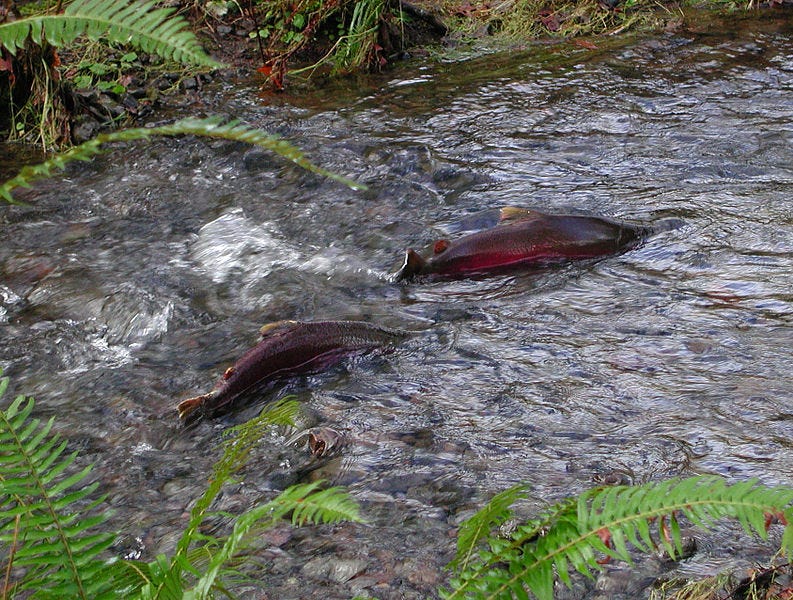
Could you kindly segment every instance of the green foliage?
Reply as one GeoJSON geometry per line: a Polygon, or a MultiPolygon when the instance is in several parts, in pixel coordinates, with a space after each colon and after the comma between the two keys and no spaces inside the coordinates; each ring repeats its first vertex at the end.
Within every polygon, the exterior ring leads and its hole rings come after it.
{"type": "Polygon", "coordinates": [[[341,521],[361,521],[357,505],[345,492],[338,488],[330,488],[316,491],[324,483],[320,481],[290,487],[272,501],[249,511],[236,520],[233,530],[217,553],[213,555],[210,564],[193,589],[196,598],[206,597],[215,582],[222,567],[233,559],[244,546],[253,531],[273,526],[291,512],[291,524],[301,526],[307,523],[333,523],[341,521]]]}
{"type": "Polygon", "coordinates": [[[597,0],[504,0],[488,8],[484,7],[465,10],[456,9],[457,3],[446,3],[446,22],[457,32],[480,37],[483,29],[503,40],[520,41],[547,37],[566,38],[590,35],[612,35],[638,27],[659,29],[674,16],[672,4],[653,0],[621,0],[618,4],[597,0]]]}
{"type": "MultiPolygon", "coordinates": [[[[704,529],[722,517],[735,517],[747,532],[767,538],[766,518],[770,515],[778,518],[785,526],[782,542],[782,549],[790,554],[793,549],[793,489],[788,487],[768,488],[751,481],[730,485],[716,477],[693,477],[685,480],[674,480],[637,486],[620,486],[594,489],[550,508],[545,514],[519,527],[506,539],[490,534],[487,549],[479,549],[469,562],[462,559],[472,555],[481,533],[469,536],[466,545],[460,544],[454,566],[458,569],[451,581],[453,589],[441,591],[444,598],[528,598],[528,591],[541,600],[553,600],[554,571],[569,586],[572,569],[590,577],[603,566],[597,560],[598,554],[631,562],[629,544],[640,551],[648,552],[661,546],[672,558],[682,554],[680,515],[704,529]]],[[[507,512],[504,496],[500,496],[471,518],[462,529],[479,532],[504,519],[507,512]]],[[[519,489],[514,488],[507,493],[516,495],[519,489]]]]}
{"type": "Polygon", "coordinates": [[[222,489],[246,464],[251,452],[260,442],[265,432],[275,424],[291,424],[300,407],[295,400],[282,400],[265,409],[258,417],[227,432],[221,459],[215,464],[208,488],[193,507],[189,522],[178,543],[173,558],[160,556],[146,568],[137,571],[144,582],[141,598],[183,598],[205,598],[210,596],[213,589],[224,589],[220,578],[231,572],[228,565],[240,556],[255,533],[277,524],[291,513],[291,522],[297,526],[316,523],[332,523],[344,520],[361,521],[357,504],[343,491],[338,488],[319,489],[323,482],[292,486],[271,501],[252,509],[235,519],[231,533],[224,540],[200,532],[200,527],[208,517],[214,516],[210,508],[222,489]],[[185,582],[188,577],[194,580],[192,587],[185,582]]]}
{"type": "Polygon", "coordinates": [[[0,196],[10,203],[16,203],[11,194],[13,190],[19,187],[30,187],[33,181],[53,175],[56,170],[63,169],[70,162],[77,160],[86,161],[103,152],[103,145],[111,143],[147,139],[157,135],[169,136],[194,135],[250,143],[270,150],[308,170],[343,183],[353,189],[367,189],[363,185],[314,165],[295,147],[276,136],[266,134],[234,121],[223,123],[221,119],[215,117],[203,119],[186,118],[169,125],[150,128],[134,128],[101,134],[89,141],[65,151],[40,164],[24,167],[16,176],[0,185],[0,196]]]}
{"type": "Polygon", "coordinates": [[[138,63],[138,54],[134,52],[124,52],[117,56],[108,56],[107,49],[103,49],[102,57],[86,58],[82,59],[74,68],[76,72],[71,79],[73,86],[78,89],[86,89],[95,88],[101,91],[119,95],[126,92],[123,75],[138,63]]]}
{"type": "MultiPolygon", "coordinates": [[[[99,483],[86,483],[92,468],[74,469],[77,453],[65,454],[67,442],[51,434],[53,419],[44,423],[30,416],[34,406],[34,399],[18,396],[5,411],[0,411],[0,542],[8,548],[7,562],[25,573],[18,582],[5,584],[19,593],[35,593],[41,597],[98,598],[112,596],[112,579],[108,565],[100,556],[114,541],[115,535],[97,532],[98,527],[107,519],[107,514],[94,514],[93,509],[104,501],[104,497],[92,499],[99,483]]],[[[9,380],[3,377],[0,381],[0,397],[4,394],[9,380]]]]}
{"type": "Polygon", "coordinates": [[[368,64],[373,57],[376,44],[381,16],[385,8],[385,0],[363,0],[355,3],[345,32],[339,39],[333,57],[336,72],[349,72],[368,64]]]}
{"type": "MultiPolygon", "coordinates": [[[[104,497],[94,497],[98,483],[85,484],[92,468],[75,469],[76,452],[64,457],[66,442],[51,433],[53,419],[43,424],[31,416],[35,401],[20,396],[4,411],[0,411],[0,544],[5,547],[6,579],[3,585],[4,597],[9,593],[42,598],[136,598],[142,600],[157,599],[210,598],[217,591],[227,595],[222,578],[235,573],[233,565],[242,555],[255,533],[279,523],[290,514],[293,525],[337,522],[343,520],[361,521],[358,506],[345,492],[337,488],[321,489],[322,482],[292,486],[267,503],[257,506],[237,517],[213,514],[209,509],[222,489],[245,465],[253,449],[273,424],[291,424],[299,409],[296,400],[286,400],[273,404],[257,418],[232,430],[223,443],[223,456],[214,467],[209,486],[193,507],[190,520],[172,557],[161,555],[151,562],[106,560],[102,557],[115,540],[115,534],[96,532],[108,516],[94,512],[104,501],[104,497]],[[234,526],[226,537],[215,537],[199,532],[208,517],[228,518],[234,526]]],[[[4,378],[0,380],[0,397],[5,391],[9,380],[4,378]]]]}
{"type": "Polygon", "coordinates": [[[287,4],[282,2],[271,2],[267,4],[262,15],[262,21],[260,29],[249,34],[251,38],[260,37],[272,45],[281,44],[288,46],[295,44],[301,44],[307,40],[303,32],[311,15],[320,14],[324,20],[336,10],[332,7],[324,8],[322,0],[304,0],[300,2],[287,4]]]}
{"type": "Polygon", "coordinates": [[[148,0],[140,2],[128,0],[76,0],[67,6],[63,14],[34,15],[0,25],[0,45],[13,53],[24,47],[29,38],[38,44],[47,43],[59,47],[71,44],[77,37],[84,35],[93,40],[129,44],[146,52],[158,54],[164,58],[183,63],[215,68],[221,65],[205,53],[192,32],[186,29],[186,23],[182,18],[173,16],[173,9],[156,8],[156,2],[148,0]]]}
{"type": "Polygon", "coordinates": [[[276,88],[282,87],[287,62],[310,43],[309,54],[315,54],[318,48],[324,48],[324,56],[310,65],[289,71],[293,75],[300,73],[311,73],[326,65],[333,74],[346,73],[368,66],[381,66],[387,62],[378,43],[381,24],[399,21],[402,17],[402,9],[385,0],[273,0],[263,4],[262,20],[257,31],[251,32],[250,36],[266,43],[266,50],[262,51],[263,57],[267,57],[266,71],[276,88]]]}
{"type": "Polygon", "coordinates": [[[264,14],[261,28],[249,35],[267,40],[271,54],[279,50],[288,56],[307,42],[315,32],[321,32],[336,41],[324,59],[308,68],[314,69],[324,61],[332,62],[334,72],[348,72],[369,64],[374,52],[381,18],[386,8],[386,0],[363,0],[335,2],[324,2],[320,0],[303,0],[299,2],[277,2],[270,4],[264,14]]]}
{"type": "Polygon", "coordinates": [[[239,470],[245,466],[252,450],[259,444],[262,437],[273,425],[292,425],[299,410],[299,405],[294,399],[283,399],[266,407],[258,417],[229,430],[225,434],[222,456],[214,465],[207,489],[197,501],[191,512],[191,518],[177,545],[176,554],[185,557],[191,545],[198,539],[197,534],[200,526],[206,518],[210,507],[223,488],[239,470]]]}
{"type": "Polygon", "coordinates": [[[458,531],[457,552],[454,560],[450,563],[449,567],[464,569],[468,564],[479,542],[514,515],[510,507],[519,499],[526,497],[527,486],[519,484],[497,494],[472,518],[462,523],[458,531]]]}
{"type": "Polygon", "coordinates": [[[76,70],[74,83],[78,87],[94,86],[103,91],[119,94],[125,91],[120,76],[120,69],[129,67],[133,60],[129,47],[187,65],[215,68],[221,65],[205,53],[184,19],[173,15],[173,9],[158,8],[154,0],[75,0],[60,14],[35,13],[16,20],[0,23],[0,53],[13,53],[17,58],[7,66],[18,76],[13,87],[8,82],[0,92],[3,102],[0,108],[0,121],[11,139],[34,139],[46,149],[50,146],[67,145],[71,142],[70,114],[72,105],[64,78],[56,70],[58,59],[53,48],[73,45],[79,36],[107,46],[120,45],[127,48],[116,66],[101,59],[76,70]],[[118,70],[118,74],[110,80],[108,70],[118,70]]]}

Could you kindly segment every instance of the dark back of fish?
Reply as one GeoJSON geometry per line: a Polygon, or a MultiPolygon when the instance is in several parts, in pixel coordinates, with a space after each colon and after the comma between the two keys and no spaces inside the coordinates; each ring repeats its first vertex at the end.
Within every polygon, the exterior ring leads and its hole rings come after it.
{"type": "Polygon", "coordinates": [[[315,322],[290,322],[266,334],[260,342],[241,356],[216,387],[214,398],[208,400],[206,408],[212,413],[220,410],[242,394],[267,381],[316,372],[331,366],[350,354],[390,345],[407,335],[406,332],[379,327],[365,322],[353,321],[319,321],[315,322]]]}

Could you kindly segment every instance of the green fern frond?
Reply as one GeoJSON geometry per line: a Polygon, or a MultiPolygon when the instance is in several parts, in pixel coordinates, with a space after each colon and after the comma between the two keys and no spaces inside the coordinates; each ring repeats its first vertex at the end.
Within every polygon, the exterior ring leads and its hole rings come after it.
{"type": "Polygon", "coordinates": [[[244,423],[230,428],[223,433],[225,439],[235,438],[237,442],[244,441],[246,445],[261,439],[262,434],[273,426],[293,427],[301,411],[300,404],[293,396],[286,396],[267,405],[262,411],[259,416],[244,423]]]}
{"type": "Polygon", "coordinates": [[[315,491],[324,482],[320,481],[289,488],[272,502],[279,504],[287,511],[291,510],[292,514],[291,520],[293,525],[302,526],[306,524],[333,523],[341,521],[349,521],[362,522],[357,503],[344,491],[336,487],[315,491]]]}
{"type": "Polygon", "coordinates": [[[177,545],[176,554],[186,558],[189,547],[197,540],[199,527],[206,517],[212,504],[224,486],[228,483],[232,476],[244,466],[251,452],[261,441],[266,431],[276,425],[293,425],[293,419],[299,412],[299,403],[291,398],[284,398],[264,408],[258,417],[231,429],[226,433],[223,445],[223,453],[220,459],[215,463],[209,485],[192,509],[190,521],[177,545]]]}
{"type": "Polygon", "coordinates": [[[512,517],[511,507],[518,499],[525,498],[528,485],[518,484],[499,493],[495,496],[481,509],[474,515],[461,524],[458,533],[456,556],[448,566],[453,569],[464,569],[467,565],[480,540],[487,536],[490,532],[512,517]]]}
{"type": "Polygon", "coordinates": [[[277,524],[291,512],[293,524],[348,520],[361,521],[358,506],[347,494],[336,488],[317,491],[322,482],[291,487],[266,504],[254,508],[235,519],[232,531],[224,540],[203,534],[198,530],[209,514],[211,506],[222,489],[246,463],[253,448],[259,444],[273,425],[293,425],[300,406],[293,398],[285,398],[266,407],[258,417],[227,431],[223,444],[223,455],[215,465],[207,489],[192,509],[190,520],[179,541],[173,558],[166,564],[167,559],[163,556],[138,573],[139,582],[143,587],[142,598],[165,600],[172,597],[197,598],[207,597],[213,588],[218,589],[221,584],[219,578],[226,578],[233,570],[229,563],[244,550],[251,531],[258,531],[277,524]],[[196,582],[193,590],[189,590],[185,575],[191,575],[196,582]]]}
{"type": "Polygon", "coordinates": [[[216,68],[222,66],[204,52],[193,33],[186,28],[187,22],[180,17],[173,15],[173,10],[168,8],[157,8],[155,1],[103,0],[76,0],[67,6],[63,14],[36,15],[0,24],[0,45],[13,53],[24,46],[29,38],[38,44],[46,42],[57,47],[68,45],[81,35],[85,35],[92,40],[115,42],[132,45],[146,52],[155,53],[164,58],[187,64],[216,68]]]}
{"type": "Polygon", "coordinates": [[[316,491],[324,482],[318,481],[289,487],[274,499],[245,513],[237,519],[232,532],[192,591],[190,597],[203,598],[207,596],[223,566],[231,560],[244,546],[252,530],[257,530],[275,525],[291,511],[293,524],[297,525],[327,523],[333,523],[341,521],[361,521],[357,503],[345,492],[337,487],[316,491]]]}
{"type": "MultiPolygon", "coordinates": [[[[253,448],[260,443],[267,430],[274,425],[293,425],[299,410],[299,403],[291,398],[284,398],[266,407],[257,418],[229,430],[223,443],[223,455],[214,467],[210,484],[191,512],[191,519],[179,542],[169,571],[160,571],[152,576],[147,589],[160,588],[166,580],[181,579],[181,573],[191,571],[197,580],[193,589],[186,594],[186,598],[206,598],[211,589],[219,585],[218,578],[229,574],[229,564],[246,546],[246,540],[253,530],[258,531],[277,524],[291,512],[293,524],[300,525],[307,523],[330,523],[342,520],[361,521],[358,506],[346,493],[336,488],[317,491],[322,482],[290,487],[270,502],[252,509],[236,518],[232,532],[222,541],[200,533],[199,528],[205,519],[213,502],[223,487],[245,464],[253,448]],[[195,551],[201,551],[203,559],[209,558],[207,565],[202,563],[200,573],[196,568],[195,551]],[[190,550],[196,543],[204,543],[200,548],[190,550]]],[[[159,591],[151,598],[168,598],[168,594],[159,591]]]]}
{"type": "Polygon", "coordinates": [[[632,487],[622,486],[595,489],[553,507],[545,518],[518,528],[509,539],[489,538],[489,549],[480,551],[468,567],[459,571],[452,581],[452,590],[442,591],[444,598],[462,598],[473,594],[478,598],[527,598],[527,590],[541,600],[552,600],[554,572],[569,586],[571,569],[588,576],[602,569],[597,556],[602,555],[631,561],[629,545],[647,552],[661,545],[673,558],[682,554],[681,534],[678,519],[680,514],[696,525],[707,528],[722,517],[735,517],[747,532],[766,538],[767,516],[777,517],[785,526],[782,543],[784,551],[793,552],[793,489],[788,487],[763,487],[754,480],[731,485],[717,477],[694,477],[684,480],[675,480],[632,487]],[[537,528],[543,520],[547,524],[537,528]]]}
{"type": "MultiPolygon", "coordinates": [[[[21,592],[35,590],[38,595],[89,598],[111,597],[112,584],[104,571],[108,563],[98,558],[114,541],[115,535],[94,532],[107,519],[106,515],[87,516],[104,498],[90,500],[98,484],[84,485],[91,466],[72,473],[76,452],[65,456],[66,443],[50,433],[53,423],[52,419],[43,424],[31,416],[34,406],[34,399],[18,396],[6,410],[0,412],[0,542],[12,550],[13,565],[23,569],[24,574],[14,587],[21,592]]],[[[4,378],[0,380],[0,397],[5,392],[9,380],[4,378]]]]}
{"type": "Polygon", "coordinates": [[[104,151],[103,145],[115,142],[124,142],[150,138],[157,135],[166,136],[194,135],[243,142],[259,146],[276,153],[305,169],[330,178],[357,190],[367,189],[363,185],[314,165],[297,148],[280,138],[249,127],[236,121],[224,123],[221,118],[211,117],[204,119],[187,118],[168,125],[150,128],[134,128],[101,134],[89,141],[74,147],[39,164],[24,167],[16,176],[0,185],[0,195],[9,202],[16,203],[11,194],[14,189],[21,187],[30,187],[33,181],[53,175],[56,170],[62,170],[68,163],[76,160],[87,161],[104,151]]]}

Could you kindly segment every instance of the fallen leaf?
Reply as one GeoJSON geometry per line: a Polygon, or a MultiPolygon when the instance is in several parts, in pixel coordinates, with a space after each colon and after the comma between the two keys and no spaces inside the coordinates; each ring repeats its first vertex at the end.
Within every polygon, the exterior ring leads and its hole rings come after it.
{"type": "Polygon", "coordinates": [[[546,10],[539,13],[539,18],[541,23],[550,31],[554,32],[559,30],[561,23],[556,13],[555,13],[546,10]]]}
{"type": "Polygon", "coordinates": [[[599,49],[597,45],[590,41],[582,39],[574,39],[573,44],[577,46],[591,50],[599,49]]]}

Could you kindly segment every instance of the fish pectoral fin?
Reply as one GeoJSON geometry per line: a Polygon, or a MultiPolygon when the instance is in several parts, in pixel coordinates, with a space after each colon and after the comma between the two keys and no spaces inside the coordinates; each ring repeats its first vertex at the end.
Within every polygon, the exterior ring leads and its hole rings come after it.
{"type": "Polygon", "coordinates": [[[524,208],[513,206],[509,206],[500,208],[500,222],[522,221],[540,218],[542,214],[536,211],[524,208]]]}
{"type": "Polygon", "coordinates": [[[266,324],[260,328],[259,332],[262,337],[266,337],[268,336],[297,324],[297,321],[291,320],[284,320],[266,324]]]}
{"type": "Polygon", "coordinates": [[[426,261],[416,252],[412,249],[409,249],[406,253],[403,265],[393,277],[393,280],[398,282],[409,278],[422,272],[426,267],[426,261]]]}
{"type": "Polygon", "coordinates": [[[196,413],[202,411],[207,401],[215,395],[214,391],[209,393],[199,396],[181,401],[177,406],[178,413],[181,420],[186,421],[198,416],[196,413]]]}

